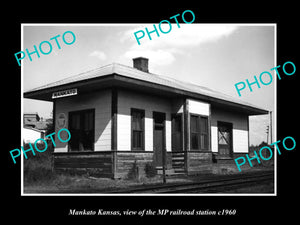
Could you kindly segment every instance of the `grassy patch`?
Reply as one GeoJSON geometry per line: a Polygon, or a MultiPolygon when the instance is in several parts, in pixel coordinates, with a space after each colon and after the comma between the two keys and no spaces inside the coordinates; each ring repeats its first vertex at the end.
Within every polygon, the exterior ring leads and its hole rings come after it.
{"type": "MultiPolygon", "coordinates": [[[[24,159],[24,184],[26,185],[42,183],[49,182],[54,179],[55,174],[53,173],[52,168],[52,157],[51,157],[53,150],[52,146],[48,145],[48,149],[44,152],[36,152],[36,156],[30,155],[28,153],[28,159],[24,159]]],[[[44,143],[42,143],[37,145],[38,149],[43,149],[44,147],[44,143]]],[[[28,149],[30,148],[29,144],[24,145],[24,149],[28,149]]]]}
{"type": "MultiPolygon", "coordinates": [[[[52,157],[53,149],[49,143],[48,148],[45,152],[36,152],[35,157],[28,151],[28,159],[24,159],[24,193],[60,193],[71,191],[74,193],[83,193],[96,192],[101,193],[101,191],[125,188],[135,185],[142,185],[148,183],[160,182],[160,179],[153,177],[153,172],[151,167],[148,172],[151,178],[145,179],[147,178],[136,179],[136,168],[132,168],[132,175],[131,179],[121,180],[115,180],[108,178],[99,178],[93,177],[88,173],[78,174],[70,172],[59,173],[52,170],[52,157]]],[[[44,149],[43,143],[37,145],[38,149],[44,149]]],[[[27,143],[23,149],[29,149],[30,147],[27,143]]]]}

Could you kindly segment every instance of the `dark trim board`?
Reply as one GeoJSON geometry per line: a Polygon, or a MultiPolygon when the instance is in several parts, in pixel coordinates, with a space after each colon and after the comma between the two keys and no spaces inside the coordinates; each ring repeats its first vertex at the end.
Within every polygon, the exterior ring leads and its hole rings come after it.
{"type": "Polygon", "coordinates": [[[189,133],[190,129],[189,124],[189,113],[188,108],[189,110],[188,103],[187,99],[185,99],[183,105],[183,119],[184,135],[183,134],[184,138],[184,171],[188,172],[188,162],[187,151],[189,151],[190,142],[189,133]]]}
{"type": "MultiPolygon", "coordinates": [[[[52,111],[53,115],[53,128],[55,133],[56,131],[56,100],[54,100],[53,103],[53,113],[52,111]]],[[[54,143],[55,141],[55,136],[57,135],[54,135],[54,143]]],[[[54,148],[54,145],[53,146],[54,148]]]]}
{"type": "Polygon", "coordinates": [[[117,124],[118,106],[118,90],[116,89],[112,89],[111,104],[111,116],[112,126],[111,137],[112,135],[111,142],[111,150],[117,150],[117,124]]]}
{"type": "Polygon", "coordinates": [[[51,153],[55,156],[64,155],[96,155],[110,153],[114,151],[108,150],[106,151],[80,151],[64,152],[55,152],[51,153]]]}
{"type": "Polygon", "coordinates": [[[117,126],[118,120],[117,122],[118,110],[118,90],[114,88],[113,88],[111,92],[111,122],[112,120],[111,129],[111,150],[113,151],[112,154],[112,174],[113,178],[117,178],[115,176],[117,169],[117,152],[116,154],[117,146],[117,126]]]}

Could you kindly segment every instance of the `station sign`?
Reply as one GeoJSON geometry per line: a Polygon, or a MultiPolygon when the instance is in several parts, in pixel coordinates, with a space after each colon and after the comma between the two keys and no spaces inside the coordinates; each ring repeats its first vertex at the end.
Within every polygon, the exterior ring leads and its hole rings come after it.
{"type": "Polygon", "coordinates": [[[61,91],[55,92],[52,93],[52,99],[64,97],[70,96],[77,95],[77,88],[73,88],[75,89],[70,89],[61,91]]]}

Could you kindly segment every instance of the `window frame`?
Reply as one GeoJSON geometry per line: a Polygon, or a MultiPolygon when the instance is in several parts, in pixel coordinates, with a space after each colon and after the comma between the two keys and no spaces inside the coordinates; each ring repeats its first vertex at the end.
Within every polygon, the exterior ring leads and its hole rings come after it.
{"type": "Polygon", "coordinates": [[[206,116],[200,116],[200,121],[199,119],[200,126],[199,124],[200,128],[200,150],[208,150],[209,148],[209,118],[206,116]],[[205,126],[207,127],[207,131],[206,132],[202,129],[201,124],[201,119],[206,119],[206,123],[205,126]],[[204,143],[202,143],[201,142],[201,137],[202,135],[206,135],[206,140],[207,146],[205,146],[205,137],[204,139],[204,143]],[[201,146],[203,144],[204,147],[202,149],[201,146]]]}
{"type": "Polygon", "coordinates": [[[210,144],[209,141],[210,137],[209,128],[210,130],[209,121],[209,116],[198,114],[190,113],[189,123],[190,127],[190,133],[189,138],[190,146],[190,150],[201,151],[208,151],[209,149],[210,144]],[[192,143],[192,133],[196,133],[194,132],[192,132],[192,127],[191,123],[192,119],[190,118],[195,117],[197,118],[197,124],[199,128],[199,130],[200,131],[196,132],[198,138],[198,148],[193,148],[192,143]],[[207,146],[204,146],[204,148],[201,148],[201,137],[202,135],[206,135],[207,146]],[[206,119],[207,132],[204,132],[201,126],[201,119],[204,118],[206,119]]]}
{"type": "Polygon", "coordinates": [[[145,151],[145,110],[141,109],[133,108],[131,108],[131,140],[131,150],[136,151],[145,151]],[[142,132],[141,138],[142,137],[141,143],[141,147],[135,147],[133,146],[134,140],[134,136],[133,134],[135,130],[133,128],[133,113],[141,113],[142,115],[141,125],[142,129],[140,132],[142,132]]]}

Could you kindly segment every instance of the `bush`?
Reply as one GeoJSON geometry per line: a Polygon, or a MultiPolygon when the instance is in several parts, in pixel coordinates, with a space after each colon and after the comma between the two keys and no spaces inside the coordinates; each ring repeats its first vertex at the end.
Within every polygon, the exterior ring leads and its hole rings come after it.
{"type": "Polygon", "coordinates": [[[155,167],[152,163],[147,163],[145,166],[145,173],[147,178],[149,178],[153,177],[157,175],[157,171],[155,167]]]}
{"type": "Polygon", "coordinates": [[[257,160],[252,160],[251,164],[252,163],[254,167],[273,167],[274,165],[274,146],[271,146],[266,143],[267,142],[262,142],[260,145],[256,146],[251,145],[249,149],[249,157],[251,158],[255,156],[254,150],[259,157],[260,161],[260,163],[259,164],[257,160]],[[259,154],[261,148],[265,146],[268,146],[271,150],[272,148],[272,152],[271,154],[268,150],[265,150],[261,152],[261,154],[260,156],[260,152],[259,154]],[[261,155],[265,158],[267,159],[267,158],[271,157],[269,160],[263,160],[261,157],[261,155]],[[272,153],[272,156],[271,155],[272,153]]]}
{"type": "Polygon", "coordinates": [[[139,170],[136,159],[133,164],[132,165],[132,166],[129,171],[127,177],[129,179],[138,179],[139,175],[139,171],[137,170],[139,170]]]}

